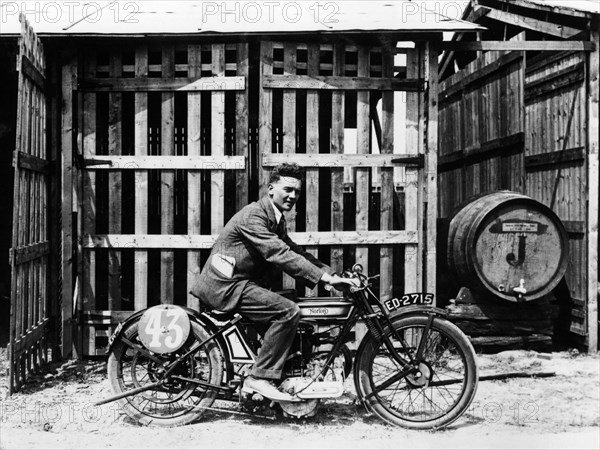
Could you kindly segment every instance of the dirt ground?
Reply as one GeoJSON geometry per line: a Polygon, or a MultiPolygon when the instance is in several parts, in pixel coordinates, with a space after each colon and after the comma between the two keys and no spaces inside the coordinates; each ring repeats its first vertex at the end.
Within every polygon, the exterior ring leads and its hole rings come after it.
{"type": "Polygon", "coordinates": [[[354,401],[351,379],[347,381],[349,393],[337,401],[322,404],[316,417],[302,420],[284,419],[273,420],[222,412],[211,412],[198,423],[173,429],[164,429],[138,426],[122,415],[115,403],[94,407],[95,400],[110,396],[104,361],[66,362],[34,378],[20,393],[7,398],[6,350],[0,351],[0,374],[0,449],[38,449],[61,448],[85,449],[108,448],[203,448],[308,448],[347,449],[494,448],[585,448],[600,449],[600,355],[582,355],[575,351],[552,353],[539,353],[532,351],[509,351],[491,355],[478,355],[480,376],[517,372],[552,374],[547,377],[528,377],[480,381],[475,400],[468,412],[449,428],[440,431],[422,432],[395,428],[384,424],[354,401]]]}

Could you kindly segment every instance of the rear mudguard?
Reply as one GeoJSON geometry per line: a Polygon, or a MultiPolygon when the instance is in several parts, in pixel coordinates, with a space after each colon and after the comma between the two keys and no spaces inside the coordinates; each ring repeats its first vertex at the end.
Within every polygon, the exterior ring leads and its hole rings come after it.
{"type": "MultiPolygon", "coordinates": [[[[114,344],[120,337],[128,327],[129,325],[139,321],[141,317],[149,308],[146,308],[135,312],[124,321],[119,324],[109,339],[109,343],[106,349],[106,354],[110,353],[114,344]]],[[[188,315],[190,321],[193,321],[204,327],[211,335],[217,332],[219,328],[206,316],[202,313],[187,307],[180,306],[188,315]]],[[[233,375],[233,367],[227,346],[222,335],[215,337],[215,339],[223,357],[228,380],[232,379],[233,375]]]]}

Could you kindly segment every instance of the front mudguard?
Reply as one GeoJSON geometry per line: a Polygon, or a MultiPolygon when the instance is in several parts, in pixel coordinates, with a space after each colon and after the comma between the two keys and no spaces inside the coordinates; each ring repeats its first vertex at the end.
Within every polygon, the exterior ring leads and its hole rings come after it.
{"type": "MultiPolygon", "coordinates": [[[[135,312],[125,320],[118,325],[110,337],[106,350],[106,354],[109,354],[112,350],[114,343],[118,341],[128,327],[132,324],[140,320],[142,315],[150,308],[146,308],[135,312]]],[[[178,306],[186,312],[190,320],[197,323],[203,327],[212,335],[218,331],[218,327],[207,317],[203,314],[193,309],[182,306],[178,306]]],[[[229,380],[231,379],[233,372],[233,367],[227,346],[221,334],[215,338],[215,340],[223,356],[226,372],[229,380]]]]}

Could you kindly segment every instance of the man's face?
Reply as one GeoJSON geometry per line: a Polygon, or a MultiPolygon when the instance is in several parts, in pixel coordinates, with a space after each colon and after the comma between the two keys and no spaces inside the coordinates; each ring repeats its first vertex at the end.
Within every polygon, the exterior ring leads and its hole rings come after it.
{"type": "Polygon", "coordinates": [[[301,193],[302,182],[294,177],[282,177],[277,181],[269,184],[269,194],[276,207],[281,211],[289,211],[293,208],[301,193]]]}

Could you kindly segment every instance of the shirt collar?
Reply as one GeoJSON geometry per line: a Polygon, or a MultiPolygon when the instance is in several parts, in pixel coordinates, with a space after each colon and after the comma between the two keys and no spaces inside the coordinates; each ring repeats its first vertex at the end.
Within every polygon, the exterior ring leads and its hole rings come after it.
{"type": "Polygon", "coordinates": [[[281,211],[277,208],[271,198],[269,196],[269,200],[272,206],[274,211],[277,224],[279,224],[281,219],[283,215],[281,211]]]}

